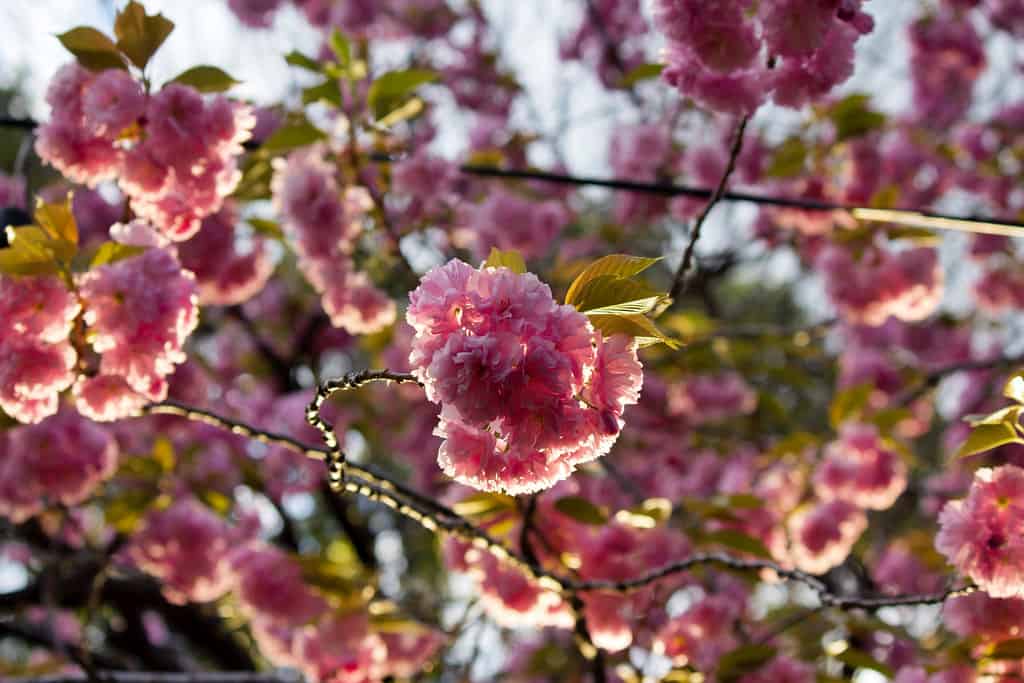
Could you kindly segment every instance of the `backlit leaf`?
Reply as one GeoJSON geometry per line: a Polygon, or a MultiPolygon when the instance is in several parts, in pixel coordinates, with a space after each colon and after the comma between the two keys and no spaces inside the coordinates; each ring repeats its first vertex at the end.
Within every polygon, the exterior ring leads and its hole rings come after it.
{"type": "Polygon", "coordinates": [[[642,272],[661,260],[661,258],[649,258],[632,256],[624,254],[613,254],[601,258],[588,265],[576,278],[570,286],[566,295],[565,304],[576,305],[579,291],[587,282],[604,275],[611,275],[623,278],[629,278],[642,272]]]}
{"type": "Polygon", "coordinates": [[[132,63],[140,69],[144,69],[151,58],[173,30],[175,24],[161,14],[151,15],[147,14],[143,6],[135,0],[131,0],[115,19],[114,31],[117,39],[117,47],[128,56],[132,63]]]}
{"type": "Polygon", "coordinates": [[[190,86],[203,93],[224,92],[240,82],[218,67],[207,65],[201,65],[189,69],[175,77],[172,82],[179,83],[190,86]]]}
{"type": "Polygon", "coordinates": [[[584,524],[593,525],[602,525],[608,522],[607,514],[587,499],[576,496],[565,496],[555,501],[555,508],[562,514],[584,524]]]}
{"type": "Polygon", "coordinates": [[[492,247],[487,260],[485,261],[484,266],[497,268],[504,267],[516,273],[521,274],[527,272],[524,260],[520,253],[514,250],[502,251],[492,247]]]}
{"type": "Polygon", "coordinates": [[[74,28],[57,36],[64,47],[75,56],[78,62],[84,67],[91,70],[101,70],[113,68],[122,69],[127,69],[124,59],[113,40],[101,32],[93,28],[84,26],[74,28]]]}
{"type": "Polygon", "coordinates": [[[964,457],[987,451],[1002,445],[1013,443],[1024,443],[1024,439],[1020,438],[1013,426],[1004,422],[996,424],[982,424],[973,428],[964,444],[958,450],[957,457],[964,457]]]}

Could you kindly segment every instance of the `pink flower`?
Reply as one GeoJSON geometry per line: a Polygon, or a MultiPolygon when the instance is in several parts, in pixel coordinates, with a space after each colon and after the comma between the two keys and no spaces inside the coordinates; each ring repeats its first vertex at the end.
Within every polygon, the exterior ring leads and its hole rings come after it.
{"type": "Polygon", "coordinates": [[[810,573],[821,574],[841,564],[849,554],[854,544],[868,526],[864,512],[850,503],[840,500],[832,500],[799,510],[790,516],[787,525],[791,543],[791,551],[794,562],[798,568],[810,573]]]}
{"type": "Polygon", "coordinates": [[[200,303],[206,305],[237,305],[255,296],[264,286],[273,272],[273,265],[266,251],[264,239],[257,237],[251,239],[245,252],[241,250],[236,233],[236,225],[239,219],[237,210],[232,203],[225,203],[218,212],[206,217],[199,232],[190,239],[178,245],[177,252],[182,265],[196,276],[200,303]]]}
{"type": "Polygon", "coordinates": [[[945,624],[950,630],[964,638],[976,637],[984,641],[993,642],[1014,638],[1020,638],[1024,632],[1024,598],[994,598],[980,591],[966,595],[952,598],[943,605],[942,617],[945,624]]]}
{"type": "Polygon", "coordinates": [[[165,377],[173,371],[174,366],[185,360],[183,344],[198,322],[195,280],[191,273],[183,270],[172,254],[165,249],[151,248],[136,256],[96,268],[78,277],[80,292],[86,307],[84,318],[93,334],[92,346],[102,356],[101,373],[122,376],[131,388],[155,401],[164,399],[166,391],[165,377]]]}
{"type": "Polygon", "coordinates": [[[35,423],[56,413],[58,408],[58,394],[71,386],[75,378],[74,367],[78,356],[67,340],[54,344],[39,343],[16,336],[0,338],[0,406],[6,413],[20,422],[35,423]]]}
{"type": "Polygon", "coordinates": [[[127,549],[127,556],[143,570],[161,580],[165,596],[172,603],[205,602],[217,599],[230,589],[232,580],[228,558],[232,546],[231,529],[227,523],[195,499],[185,498],[174,503],[171,507],[149,513],[127,549]]]}
{"type": "Polygon", "coordinates": [[[43,510],[46,505],[57,502],[67,505],[76,505],[89,497],[100,483],[112,476],[117,466],[118,450],[116,441],[106,430],[70,411],[65,411],[32,425],[18,427],[6,432],[0,446],[0,478],[5,483],[0,486],[0,513],[16,522],[21,522],[43,510]]]}
{"type": "Polygon", "coordinates": [[[440,649],[447,641],[446,635],[441,631],[425,628],[421,630],[394,632],[383,631],[378,634],[387,649],[387,654],[384,666],[387,675],[402,678],[414,677],[426,668],[428,663],[435,657],[440,649]]]}
{"type": "Polygon", "coordinates": [[[990,595],[997,598],[1024,597],[1024,484],[1024,470],[1012,465],[1006,465],[995,469],[985,468],[977,470],[966,499],[947,503],[939,515],[940,528],[935,540],[936,549],[946,557],[948,561],[990,595]]]}
{"type": "Polygon", "coordinates": [[[332,683],[369,683],[382,680],[385,675],[388,651],[384,641],[370,630],[365,613],[357,612],[349,614],[329,614],[315,625],[308,626],[301,631],[296,642],[296,655],[300,663],[299,667],[310,679],[332,683]]]}
{"type": "Polygon", "coordinates": [[[85,127],[93,134],[100,137],[113,140],[117,138],[123,130],[137,121],[142,115],[145,108],[145,95],[140,84],[124,70],[110,69],[100,73],[85,87],[82,98],[82,106],[85,127]]]}
{"type": "Polygon", "coordinates": [[[411,370],[424,385],[428,399],[443,406],[436,434],[446,439],[439,452],[439,462],[448,475],[476,487],[518,493],[538,490],[568,476],[576,466],[606,453],[618,434],[623,406],[636,400],[642,379],[633,343],[597,337],[584,316],[567,306],[556,306],[548,288],[531,274],[517,274],[505,268],[475,270],[456,260],[427,274],[411,296],[406,319],[416,331],[410,354],[411,370]],[[582,405],[578,397],[591,402],[582,405]]]}
{"type": "Polygon", "coordinates": [[[712,595],[702,599],[681,615],[671,620],[658,634],[655,641],[656,650],[668,657],[679,666],[690,664],[700,671],[712,671],[722,655],[733,649],[739,644],[734,631],[734,624],[742,615],[733,601],[723,596],[712,595]]]}
{"type": "Polygon", "coordinates": [[[906,487],[907,474],[905,465],[897,452],[887,447],[873,425],[852,423],[843,426],[839,439],[826,447],[824,460],[818,465],[814,475],[815,493],[823,500],[844,500],[860,507],[878,510],[887,509],[893,504],[906,487]]]}
{"type": "Polygon", "coordinates": [[[228,0],[228,6],[240,21],[248,26],[258,28],[268,28],[272,23],[273,17],[283,0],[228,0]]]}
{"type": "Polygon", "coordinates": [[[872,575],[876,583],[883,592],[891,594],[923,594],[941,590],[943,583],[943,576],[929,570],[925,563],[903,544],[896,543],[888,546],[875,565],[872,575]]]}
{"type": "Polygon", "coordinates": [[[309,589],[303,581],[300,566],[281,551],[269,546],[256,546],[240,549],[229,559],[233,585],[243,609],[253,618],[261,618],[296,629],[326,611],[326,602],[309,589]]]}
{"type": "Polygon", "coordinates": [[[539,202],[499,189],[489,193],[483,203],[472,207],[464,212],[474,239],[474,251],[479,258],[485,258],[492,248],[517,251],[526,259],[544,256],[570,219],[570,215],[561,202],[554,200],[539,202]]]}
{"type": "Polygon", "coordinates": [[[148,396],[134,390],[121,375],[101,374],[93,377],[79,377],[73,387],[77,410],[83,415],[97,421],[108,422],[139,415],[141,411],[151,400],[148,396]]]}
{"type": "Polygon", "coordinates": [[[674,416],[681,416],[696,424],[716,422],[751,413],[755,410],[757,403],[757,395],[738,373],[722,373],[715,375],[696,375],[668,387],[668,414],[674,416]]]}

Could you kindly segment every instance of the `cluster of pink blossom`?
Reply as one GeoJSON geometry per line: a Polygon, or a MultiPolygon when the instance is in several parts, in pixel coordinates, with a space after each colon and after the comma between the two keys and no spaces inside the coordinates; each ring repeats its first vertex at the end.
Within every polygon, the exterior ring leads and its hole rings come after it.
{"type": "Polygon", "coordinates": [[[861,35],[872,31],[874,20],[860,9],[861,0],[826,0],[809,4],[795,0],[769,0],[758,4],[756,11],[749,13],[745,0],[726,0],[709,5],[698,0],[658,0],[655,4],[655,25],[669,39],[664,58],[667,64],[662,74],[664,80],[709,108],[735,114],[751,114],[770,96],[777,105],[798,107],[828,94],[832,88],[846,80],[853,72],[854,45],[861,35]]]}
{"type": "Polygon", "coordinates": [[[83,318],[89,329],[92,348],[100,355],[99,375],[80,378],[74,388],[79,411],[96,420],[112,420],[131,415],[148,402],[164,400],[167,393],[167,378],[177,365],[185,361],[184,342],[199,323],[195,277],[188,271],[183,269],[171,251],[161,248],[150,248],[135,256],[95,268],[77,277],[79,294],[84,304],[83,318]]]}
{"type": "Polygon", "coordinates": [[[831,501],[813,503],[799,509],[789,517],[787,525],[792,545],[791,551],[794,564],[802,570],[817,574],[823,573],[842,563],[867,527],[867,519],[863,509],[843,500],[836,499],[831,501]]]}
{"type": "Polygon", "coordinates": [[[677,666],[690,665],[701,671],[709,671],[714,669],[722,655],[738,646],[739,642],[735,630],[735,625],[741,618],[746,608],[746,596],[742,593],[736,596],[714,594],[703,597],[682,614],[672,620],[659,632],[655,641],[655,651],[670,657],[677,666]]]}
{"type": "Polygon", "coordinates": [[[875,426],[869,424],[847,423],[842,428],[838,439],[827,446],[823,460],[817,466],[813,479],[815,494],[824,501],[842,500],[863,508],[881,510],[890,508],[906,487],[907,477],[907,468],[897,452],[886,445],[875,426]]]}
{"type": "Polygon", "coordinates": [[[19,523],[37,514],[53,504],[75,505],[88,498],[100,483],[112,476],[118,464],[119,450],[117,442],[107,430],[83,418],[73,411],[65,410],[36,424],[20,426],[0,433],[0,515],[19,523]]]}
{"type": "Polygon", "coordinates": [[[19,277],[0,275],[0,409],[21,422],[37,422],[58,412],[58,394],[71,386],[75,378],[74,370],[77,354],[68,339],[74,321],[80,310],[80,303],[57,276],[33,276],[19,277]]]}
{"type": "Polygon", "coordinates": [[[390,325],[396,318],[395,304],[386,294],[375,287],[366,274],[356,269],[351,255],[372,201],[364,187],[349,187],[342,191],[336,177],[336,168],[329,162],[323,147],[313,146],[293,153],[285,160],[276,160],[272,188],[275,206],[284,219],[285,234],[298,255],[300,268],[309,282],[321,296],[322,304],[333,324],[353,334],[372,333],[390,325]]]}
{"type": "Polygon", "coordinates": [[[914,122],[937,131],[945,130],[963,118],[972,101],[974,83],[986,66],[985,50],[980,37],[971,22],[953,12],[941,12],[935,15],[921,18],[909,28],[911,51],[910,65],[914,89],[914,122]]]}
{"type": "Polygon", "coordinates": [[[46,98],[52,109],[52,120],[39,128],[36,149],[40,157],[74,181],[92,186],[102,181],[117,178],[135,213],[157,227],[169,240],[184,240],[195,234],[203,217],[216,212],[241,178],[236,159],[255,122],[250,108],[221,96],[207,98],[186,84],[170,83],[151,96],[144,92],[141,84],[124,70],[89,71],[74,62],[63,67],[50,83],[46,98]]]}
{"type": "Polygon", "coordinates": [[[875,326],[883,324],[890,316],[907,321],[923,320],[934,312],[942,299],[944,278],[936,250],[928,247],[917,247],[894,252],[879,248],[868,251],[857,262],[848,249],[829,244],[819,254],[816,265],[824,276],[828,295],[845,320],[856,323],[875,326]]]}
{"type": "Polygon", "coordinates": [[[647,34],[648,28],[638,0],[597,0],[587,4],[583,10],[579,27],[561,43],[559,52],[562,59],[578,60],[592,66],[605,87],[616,88],[626,86],[625,77],[646,61],[642,41],[638,40],[647,34]]]}
{"type": "MultiPolygon", "coordinates": [[[[609,150],[609,161],[616,177],[629,180],[655,182],[673,160],[673,145],[667,126],[653,123],[616,127],[611,139],[609,150]]],[[[614,210],[616,220],[622,223],[643,222],[664,213],[667,207],[666,200],[662,197],[630,192],[617,192],[614,210]]]]}
{"type": "Polygon", "coordinates": [[[199,303],[205,305],[237,305],[251,298],[263,288],[273,272],[273,266],[262,238],[254,237],[249,240],[247,252],[240,252],[236,231],[239,216],[234,202],[225,202],[219,211],[205,218],[198,233],[177,247],[178,256],[183,266],[195,275],[199,294],[199,303]]]}
{"type": "Polygon", "coordinates": [[[668,414],[682,417],[694,424],[716,422],[752,413],[757,407],[757,394],[738,373],[724,373],[715,375],[696,375],[668,386],[668,414]]]}
{"type": "Polygon", "coordinates": [[[925,594],[940,591],[944,582],[942,574],[929,568],[922,559],[917,556],[909,546],[903,543],[894,543],[888,547],[877,560],[871,576],[882,592],[890,594],[925,594]]]}
{"type": "Polygon", "coordinates": [[[455,191],[458,177],[457,167],[452,163],[440,157],[433,156],[423,151],[419,151],[394,164],[392,178],[394,194],[405,201],[402,211],[403,216],[410,221],[443,217],[456,201],[455,191]]]}
{"type": "Polygon", "coordinates": [[[489,192],[481,204],[464,206],[461,213],[461,222],[465,225],[471,247],[478,258],[485,258],[492,248],[518,252],[526,259],[543,257],[549,252],[554,241],[563,231],[570,219],[570,214],[562,202],[554,199],[539,201],[507,191],[499,187],[489,192]]]}
{"type": "Polygon", "coordinates": [[[365,609],[341,612],[305,583],[300,564],[283,552],[261,542],[250,540],[242,527],[233,527],[194,499],[185,498],[166,509],[150,512],[125,553],[127,559],[162,581],[164,593],[172,603],[207,602],[233,592],[243,613],[249,618],[252,633],[262,653],[275,665],[296,667],[313,680],[374,682],[421,669],[444,643],[443,635],[423,626],[403,633],[380,633],[373,629],[365,609]]]}
{"type": "Polygon", "coordinates": [[[141,569],[160,579],[164,595],[173,603],[206,602],[219,598],[231,588],[229,553],[233,546],[230,525],[205,506],[191,497],[175,501],[169,508],[148,513],[139,530],[134,534],[126,552],[128,558],[141,569]]]}
{"type": "Polygon", "coordinates": [[[606,338],[595,332],[585,317],[570,306],[555,304],[550,289],[532,274],[518,274],[506,268],[483,267],[478,270],[456,259],[429,272],[410,296],[407,320],[416,331],[409,360],[414,374],[424,385],[428,399],[443,406],[436,433],[446,439],[437,455],[442,469],[456,480],[480,489],[518,494],[540,490],[570,475],[576,466],[606,454],[620,432],[624,407],[637,401],[643,377],[633,339],[618,335],[606,338]]]}
{"type": "Polygon", "coordinates": [[[994,469],[984,468],[977,470],[966,499],[948,502],[939,515],[940,528],[935,540],[936,547],[960,573],[971,578],[980,588],[995,598],[1024,597],[1024,519],[1021,500],[1024,500],[1024,470],[1014,465],[1005,465],[994,469]]]}
{"type": "MultiPolygon", "coordinates": [[[[353,0],[342,2],[331,0],[292,0],[292,4],[302,11],[311,25],[321,28],[336,28],[348,34],[364,37],[389,38],[400,38],[415,35],[419,37],[435,37],[444,35],[453,23],[454,16],[444,0],[353,0]]],[[[228,0],[228,6],[241,22],[253,28],[266,28],[271,27],[275,14],[286,0],[228,0]]]]}

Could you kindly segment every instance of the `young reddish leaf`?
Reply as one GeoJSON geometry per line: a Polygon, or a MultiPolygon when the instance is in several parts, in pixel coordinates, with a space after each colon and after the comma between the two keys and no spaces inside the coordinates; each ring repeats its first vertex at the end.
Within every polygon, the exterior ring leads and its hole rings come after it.
{"type": "Polygon", "coordinates": [[[128,69],[123,56],[112,39],[96,29],[89,27],[77,27],[57,36],[64,47],[75,56],[80,65],[88,69],[96,71],[107,69],[128,69]]]}
{"type": "Polygon", "coordinates": [[[135,0],[131,0],[123,10],[116,16],[114,28],[118,48],[140,69],[144,69],[151,58],[173,30],[175,24],[161,14],[151,15],[147,14],[143,6],[135,0]]]}

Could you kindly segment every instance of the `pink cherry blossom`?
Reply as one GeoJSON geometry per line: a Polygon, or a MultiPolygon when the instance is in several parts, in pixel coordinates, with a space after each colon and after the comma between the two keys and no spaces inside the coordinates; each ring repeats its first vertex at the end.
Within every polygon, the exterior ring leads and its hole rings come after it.
{"type": "Polygon", "coordinates": [[[176,502],[166,509],[154,511],[147,515],[127,550],[127,556],[143,570],[159,578],[163,584],[163,592],[169,601],[179,604],[210,601],[219,598],[231,588],[232,580],[228,559],[232,544],[231,529],[227,523],[195,499],[186,498],[176,502]]]}
{"type": "Polygon", "coordinates": [[[936,548],[962,573],[994,598],[1024,597],[1024,543],[1022,539],[1022,517],[1021,502],[1024,498],[1024,470],[1011,465],[994,468],[984,468],[977,470],[966,499],[948,502],[939,515],[940,528],[935,540],[936,548]]]}
{"type": "Polygon", "coordinates": [[[792,558],[797,567],[810,573],[821,574],[838,565],[848,556],[853,546],[867,527],[867,521],[864,512],[852,504],[842,500],[834,500],[815,504],[799,510],[791,515],[787,523],[791,544],[792,558]]]}
{"type": "Polygon", "coordinates": [[[885,444],[874,425],[851,423],[843,426],[838,440],[826,446],[824,458],[814,473],[814,486],[816,494],[823,500],[844,500],[860,507],[879,510],[890,507],[906,487],[907,469],[897,452],[885,444]]]}

